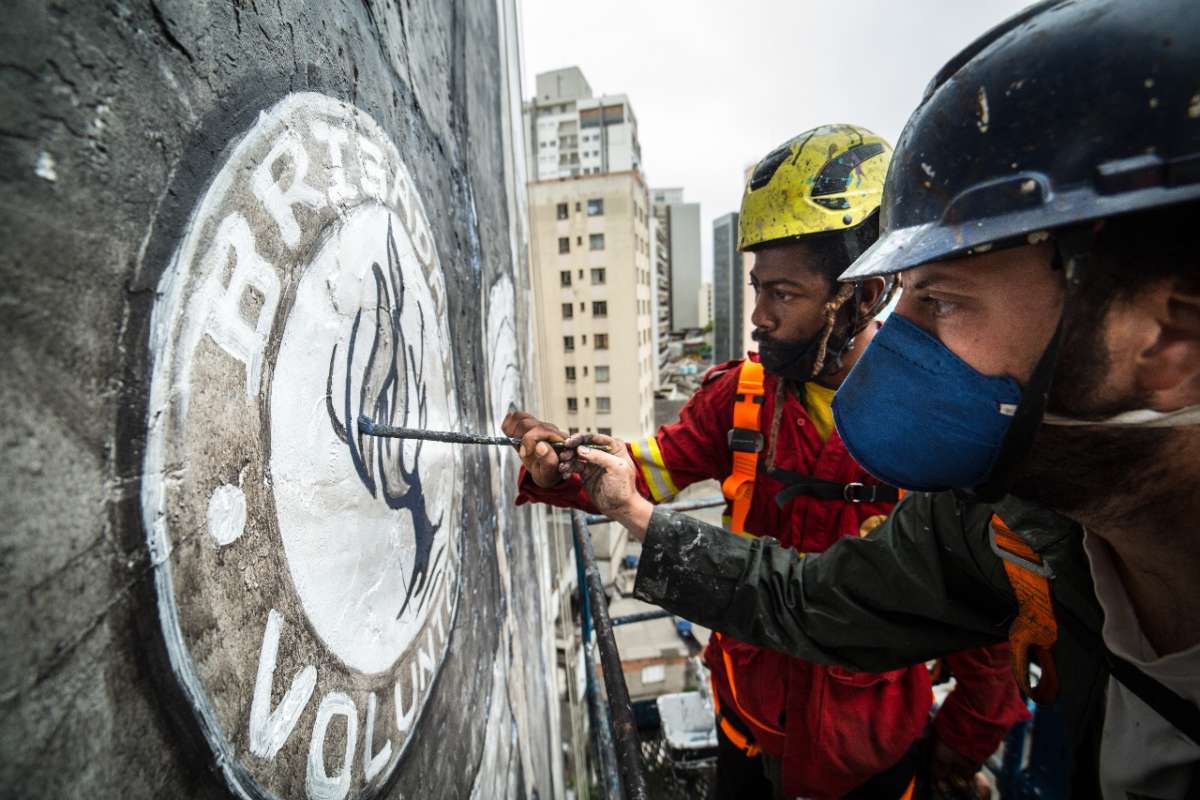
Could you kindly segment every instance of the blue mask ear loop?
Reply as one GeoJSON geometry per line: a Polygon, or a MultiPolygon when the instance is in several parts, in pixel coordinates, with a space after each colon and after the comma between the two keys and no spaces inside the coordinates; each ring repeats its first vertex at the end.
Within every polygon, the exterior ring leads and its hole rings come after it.
{"type": "Polygon", "coordinates": [[[1034,438],[1044,415],[1063,338],[1063,331],[1094,240],[1094,229],[1089,225],[1062,229],[1055,234],[1056,250],[1054,267],[1064,269],[1067,284],[1063,305],[1055,332],[1041,355],[1029,382],[1022,390],[1022,397],[1006,435],[996,461],[984,482],[971,489],[960,492],[967,500],[988,503],[997,502],[1008,493],[1033,445],[1034,438]]]}

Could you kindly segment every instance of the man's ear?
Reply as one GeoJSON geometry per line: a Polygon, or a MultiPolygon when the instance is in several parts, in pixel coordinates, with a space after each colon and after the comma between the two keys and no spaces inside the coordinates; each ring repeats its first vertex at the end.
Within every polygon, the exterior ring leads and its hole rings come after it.
{"type": "Polygon", "coordinates": [[[865,316],[871,313],[873,309],[877,311],[876,306],[886,289],[886,281],[880,277],[870,277],[861,282],[859,311],[860,315],[865,316]]]}
{"type": "Polygon", "coordinates": [[[1185,285],[1177,279],[1164,281],[1138,296],[1132,303],[1139,315],[1144,315],[1144,330],[1148,333],[1134,363],[1134,377],[1139,388],[1148,399],[1152,408],[1161,411],[1169,411],[1200,403],[1200,287],[1185,285]]]}

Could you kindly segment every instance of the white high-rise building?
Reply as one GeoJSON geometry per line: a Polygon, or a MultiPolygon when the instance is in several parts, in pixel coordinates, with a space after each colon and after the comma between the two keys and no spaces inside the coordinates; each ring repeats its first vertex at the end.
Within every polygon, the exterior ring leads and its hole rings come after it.
{"type": "Polygon", "coordinates": [[[523,116],[526,135],[526,156],[529,181],[641,170],[640,144],[637,135],[637,122],[627,97],[622,94],[593,97],[591,87],[577,66],[539,74],[536,78],[537,96],[525,102],[523,116]]]}
{"type": "Polygon", "coordinates": [[[527,143],[531,261],[540,334],[542,409],[547,419],[565,430],[610,433],[630,441],[650,434],[654,423],[653,398],[657,375],[656,279],[648,191],[641,173],[635,116],[623,94],[592,98],[589,84],[576,66],[537,75],[537,96],[525,103],[527,143]]]}
{"type": "MultiPolygon", "coordinates": [[[[754,264],[754,252],[741,252],[742,271],[743,277],[747,285],[743,287],[741,316],[742,326],[742,350],[749,352],[756,352],[758,348],[753,338],[754,325],[752,321],[752,315],[754,311],[756,302],[756,295],[753,289],[748,285],[754,264]]],[[[744,168],[743,185],[748,183],[756,165],[752,163],[744,168]]]]}

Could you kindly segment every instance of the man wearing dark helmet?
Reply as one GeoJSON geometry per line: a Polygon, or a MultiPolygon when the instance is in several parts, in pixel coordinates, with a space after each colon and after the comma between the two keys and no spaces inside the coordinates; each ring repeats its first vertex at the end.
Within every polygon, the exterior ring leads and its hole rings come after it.
{"type": "Polygon", "coordinates": [[[834,417],[851,454],[878,479],[912,491],[872,535],[803,559],[770,543],[721,540],[701,524],[644,506],[628,489],[628,464],[581,444],[575,460],[594,503],[645,540],[637,590],[642,597],[731,635],[808,659],[877,670],[985,641],[1011,640],[1017,679],[1038,702],[1058,702],[1072,735],[1077,797],[1186,798],[1200,793],[1200,533],[1200,262],[1200,14],[1190,1],[1040,3],[980,38],[936,75],[898,142],[885,185],[879,239],[841,279],[899,274],[904,289],[899,304],[833,399],[834,417]],[[706,555],[703,563],[679,551],[683,542],[706,555]]]}

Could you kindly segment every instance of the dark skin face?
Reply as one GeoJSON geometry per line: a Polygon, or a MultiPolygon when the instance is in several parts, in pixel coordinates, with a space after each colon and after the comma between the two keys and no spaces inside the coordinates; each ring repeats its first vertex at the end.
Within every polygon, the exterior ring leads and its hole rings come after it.
{"type": "MultiPolygon", "coordinates": [[[[838,287],[813,264],[812,252],[806,243],[801,239],[792,242],[763,249],[754,253],[754,265],[750,274],[750,283],[755,293],[755,304],[751,319],[757,331],[775,341],[783,343],[805,342],[820,334],[825,325],[824,305],[832,299],[838,287]]],[[[874,334],[874,326],[869,326],[856,337],[854,348],[843,358],[844,368],[836,373],[819,377],[818,382],[830,388],[838,387],[874,334]]],[[[861,293],[860,314],[865,315],[874,307],[885,287],[883,279],[874,278],[864,282],[861,293]]],[[[840,318],[845,319],[847,315],[843,312],[840,318]]]]}

